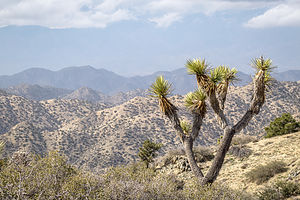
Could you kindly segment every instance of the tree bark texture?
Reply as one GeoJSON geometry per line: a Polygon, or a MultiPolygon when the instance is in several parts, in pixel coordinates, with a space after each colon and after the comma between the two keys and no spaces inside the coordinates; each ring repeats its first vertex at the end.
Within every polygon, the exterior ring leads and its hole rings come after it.
{"type": "Polygon", "coordinates": [[[193,151],[193,139],[190,137],[185,137],[183,144],[184,145],[185,153],[187,157],[188,161],[192,171],[197,178],[203,178],[204,176],[201,170],[197,164],[193,151]]]}

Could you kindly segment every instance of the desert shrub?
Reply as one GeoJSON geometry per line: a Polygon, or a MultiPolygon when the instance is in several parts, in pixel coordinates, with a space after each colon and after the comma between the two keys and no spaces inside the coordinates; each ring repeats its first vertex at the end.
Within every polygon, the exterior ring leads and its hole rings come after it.
{"type": "Polygon", "coordinates": [[[258,195],[258,199],[261,200],[282,200],[283,198],[282,194],[274,188],[272,187],[267,187],[262,190],[264,191],[259,192],[258,195]]]}
{"type": "Polygon", "coordinates": [[[287,198],[293,196],[300,195],[300,184],[298,183],[293,182],[289,181],[279,181],[277,182],[276,182],[275,186],[280,192],[283,196],[283,197],[287,198]]]}
{"type": "Polygon", "coordinates": [[[62,192],[61,196],[65,199],[100,199],[102,194],[102,183],[100,177],[93,175],[81,172],[77,174],[74,174],[76,175],[70,177],[62,186],[62,192]]]}
{"type": "Polygon", "coordinates": [[[247,144],[251,142],[257,141],[257,140],[256,136],[253,136],[241,134],[239,135],[235,135],[232,139],[232,140],[231,144],[234,145],[243,145],[247,144]]]}
{"type": "Polygon", "coordinates": [[[246,146],[244,145],[234,145],[232,146],[231,146],[228,152],[230,154],[238,158],[245,158],[251,155],[252,152],[253,151],[246,146]]]}
{"type": "Polygon", "coordinates": [[[74,169],[66,163],[65,158],[54,152],[43,158],[35,155],[24,153],[17,153],[10,159],[8,161],[7,165],[1,170],[0,175],[0,196],[4,199],[34,199],[38,198],[43,199],[51,199],[58,198],[62,193],[61,188],[64,182],[71,176],[76,173],[74,169]]]}
{"type": "Polygon", "coordinates": [[[277,181],[274,185],[264,188],[264,190],[258,193],[258,196],[260,200],[278,200],[288,198],[294,196],[300,195],[300,184],[298,183],[293,182],[289,181],[277,181]]]}
{"type": "Polygon", "coordinates": [[[118,167],[114,167],[109,170],[103,177],[103,187],[101,199],[106,199],[183,199],[183,196],[178,192],[183,187],[183,183],[177,180],[174,176],[168,175],[158,175],[152,168],[147,168],[143,165],[137,163],[126,166],[118,167]]]}
{"type": "Polygon", "coordinates": [[[212,160],[214,157],[213,151],[210,148],[202,146],[197,146],[199,147],[194,147],[193,150],[194,150],[195,158],[197,162],[204,162],[212,160]]]}
{"type": "MultiPolygon", "coordinates": [[[[196,161],[199,162],[204,162],[212,160],[214,157],[213,151],[208,147],[202,146],[196,146],[198,147],[194,147],[193,150],[195,157],[196,161]]],[[[172,149],[174,150],[170,150],[165,157],[165,159],[171,159],[176,156],[186,156],[184,149],[172,149]]]]}
{"type": "Polygon", "coordinates": [[[246,175],[249,179],[251,182],[255,182],[258,184],[260,184],[267,181],[271,178],[276,174],[281,173],[287,171],[286,165],[284,162],[280,161],[273,161],[271,162],[270,162],[265,165],[259,165],[247,173],[246,175]]]}
{"type": "Polygon", "coordinates": [[[281,115],[283,116],[277,118],[273,121],[272,121],[268,127],[265,127],[266,135],[265,137],[268,138],[280,135],[282,135],[295,132],[300,129],[300,123],[295,120],[291,115],[290,113],[285,113],[281,115]]]}
{"type": "Polygon", "coordinates": [[[184,149],[173,149],[169,151],[168,152],[167,154],[172,157],[175,156],[184,156],[185,154],[185,153],[184,149]]]}
{"type": "Polygon", "coordinates": [[[235,135],[232,140],[231,145],[229,149],[228,153],[238,158],[245,158],[251,155],[252,151],[252,150],[245,145],[251,142],[257,141],[257,139],[255,136],[245,135],[235,135]]]}
{"type": "Polygon", "coordinates": [[[248,194],[244,193],[233,190],[223,185],[215,183],[211,185],[202,186],[196,181],[198,180],[193,180],[192,184],[190,184],[186,187],[184,189],[183,193],[185,194],[185,198],[187,199],[204,200],[241,200],[254,199],[248,194]]]}

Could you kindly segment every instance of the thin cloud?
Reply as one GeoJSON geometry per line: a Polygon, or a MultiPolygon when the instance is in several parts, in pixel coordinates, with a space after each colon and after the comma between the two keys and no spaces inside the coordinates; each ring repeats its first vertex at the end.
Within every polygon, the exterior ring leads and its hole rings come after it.
{"type": "Polygon", "coordinates": [[[268,10],[263,14],[255,17],[249,20],[245,25],[246,27],[255,28],[265,28],[272,27],[293,26],[300,26],[300,1],[298,0],[296,1],[288,1],[268,10]]]}
{"type": "Polygon", "coordinates": [[[171,24],[180,20],[181,20],[182,17],[177,13],[170,13],[166,14],[161,17],[154,18],[150,19],[151,22],[155,22],[156,23],[158,27],[167,27],[171,25],[171,24]]]}
{"type": "Polygon", "coordinates": [[[157,22],[157,26],[161,26],[161,22],[166,20],[171,23],[167,23],[169,27],[173,23],[180,20],[185,16],[191,14],[195,14],[200,13],[206,15],[212,15],[217,12],[221,11],[230,10],[243,10],[267,8],[271,6],[277,5],[282,0],[257,0],[253,1],[245,0],[151,0],[145,7],[148,12],[152,13],[168,13],[161,18],[154,18],[158,20],[151,19],[151,21],[157,22]],[[169,13],[176,13],[176,18],[172,20],[171,19],[167,20],[168,14],[169,13]]]}

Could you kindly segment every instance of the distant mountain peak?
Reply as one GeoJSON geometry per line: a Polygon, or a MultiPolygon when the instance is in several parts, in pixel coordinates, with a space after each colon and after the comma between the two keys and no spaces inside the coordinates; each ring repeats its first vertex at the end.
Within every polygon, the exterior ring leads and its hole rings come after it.
{"type": "Polygon", "coordinates": [[[84,70],[96,71],[99,70],[89,65],[84,65],[86,66],[75,66],[67,67],[57,71],[55,72],[66,71],[74,71],[79,70],[81,70],[79,71],[84,70]]]}
{"type": "MultiPolygon", "coordinates": [[[[0,88],[6,88],[17,85],[23,84],[47,86],[72,90],[76,90],[82,87],[87,87],[91,89],[99,91],[107,95],[113,95],[119,92],[126,92],[138,89],[147,89],[155,80],[157,75],[164,75],[167,80],[174,85],[174,94],[184,94],[195,89],[197,87],[196,82],[193,76],[187,74],[185,68],[181,68],[171,71],[162,71],[154,73],[150,75],[143,76],[125,77],[119,75],[115,73],[102,68],[101,69],[97,69],[89,65],[84,66],[77,66],[69,67],[56,71],[52,71],[41,68],[32,68],[10,76],[0,76],[0,88]]],[[[290,71],[274,74],[274,78],[281,81],[298,81],[300,78],[300,70],[290,70],[290,71]]],[[[234,84],[238,86],[242,86],[251,83],[251,76],[242,72],[238,72],[238,77],[241,81],[234,84]]]]}

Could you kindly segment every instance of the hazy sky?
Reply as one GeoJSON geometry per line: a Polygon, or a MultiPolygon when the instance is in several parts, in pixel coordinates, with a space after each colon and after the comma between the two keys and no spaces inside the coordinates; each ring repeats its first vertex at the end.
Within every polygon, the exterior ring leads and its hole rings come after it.
{"type": "Polygon", "coordinates": [[[291,69],[300,69],[300,0],[206,0],[0,0],[0,75],[16,73],[31,67],[40,67],[55,70],[70,66],[90,65],[96,68],[104,68],[122,75],[148,74],[156,71],[171,70],[183,67],[187,59],[199,57],[207,59],[213,67],[222,64],[237,68],[245,72],[251,72],[249,65],[252,58],[262,55],[271,58],[280,71],[291,69]]]}

